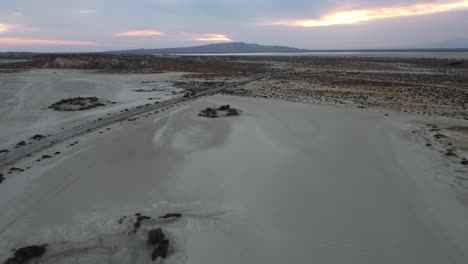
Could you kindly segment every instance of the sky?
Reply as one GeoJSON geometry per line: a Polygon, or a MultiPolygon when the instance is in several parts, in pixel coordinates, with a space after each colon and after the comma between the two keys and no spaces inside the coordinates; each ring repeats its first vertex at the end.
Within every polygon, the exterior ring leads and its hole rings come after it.
{"type": "Polygon", "coordinates": [[[66,52],[120,50],[126,49],[179,47],[228,42],[243,42],[270,45],[281,45],[312,49],[360,49],[383,48],[468,48],[468,0],[277,0],[12,0],[0,0],[0,51],[66,52]]]}

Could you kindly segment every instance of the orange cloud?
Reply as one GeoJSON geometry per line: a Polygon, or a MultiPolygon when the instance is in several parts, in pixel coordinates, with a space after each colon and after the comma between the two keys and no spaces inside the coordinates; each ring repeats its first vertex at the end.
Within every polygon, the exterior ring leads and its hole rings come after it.
{"type": "Polygon", "coordinates": [[[5,45],[3,46],[12,45],[26,45],[49,46],[96,46],[100,44],[93,42],[75,41],[59,40],[37,39],[26,38],[0,37],[0,46],[5,45]]]}
{"type": "Polygon", "coordinates": [[[122,36],[129,37],[149,36],[164,35],[165,35],[165,33],[155,30],[139,30],[135,31],[130,31],[118,33],[115,35],[122,37],[122,36]]]}
{"type": "Polygon", "coordinates": [[[224,41],[229,42],[233,40],[229,38],[225,35],[221,34],[200,34],[202,35],[198,35],[190,39],[200,41],[210,41],[214,42],[219,41],[224,41]]]}
{"type": "Polygon", "coordinates": [[[395,7],[385,7],[373,9],[362,9],[338,12],[327,14],[317,19],[282,20],[278,21],[274,21],[266,24],[273,25],[277,25],[299,27],[314,27],[352,24],[379,19],[409,16],[425,15],[459,10],[468,9],[468,0],[459,1],[417,4],[411,5],[406,5],[395,7]]]}

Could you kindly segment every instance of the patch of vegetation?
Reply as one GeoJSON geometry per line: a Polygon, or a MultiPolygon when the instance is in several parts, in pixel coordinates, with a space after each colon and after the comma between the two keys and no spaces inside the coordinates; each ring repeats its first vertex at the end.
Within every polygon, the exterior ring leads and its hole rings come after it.
{"type": "Polygon", "coordinates": [[[238,116],[239,114],[237,109],[236,109],[231,108],[227,110],[227,112],[226,116],[238,116]]]}
{"type": "Polygon", "coordinates": [[[207,108],[203,110],[199,113],[199,117],[200,116],[211,118],[216,118],[218,117],[217,112],[218,111],[214,108],[207,108]]]}
{"type": "Polygon", "coordinates": [[[226,111],[230,109],[230,105],[223,105],[219,107],[218,110],[222,111],[226,111]]]}
{"type": "Polygon", "coordinates": [[[97,107],[102,106],[106,106],[96,97],[75,97],[71,98],[63,99],[50,105],[49,108],[58,111],[79,111],[86,110],[97,107]]]}
{"type": "Polygon", "coordinates": [[[233,108],[229,105],[222,105],[216,108],[214,107],[210,107],[203,110],[199,113],[199,117],[200,116],[211,118],[223,117],[232,116],[237,116],[239,115],[239,111],[237,109],[233,108]]]}

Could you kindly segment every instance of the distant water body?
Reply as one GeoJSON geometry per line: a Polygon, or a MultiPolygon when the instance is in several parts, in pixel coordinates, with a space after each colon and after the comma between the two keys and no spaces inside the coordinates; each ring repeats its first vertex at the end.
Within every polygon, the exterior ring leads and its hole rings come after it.
{"type": "Polygon", "coordinates": [[[409,58],[426,58],[449,59],[468,59],[468,52],[305,52],[303,53],[234,53],[212,54],[175,54],[181,56],[303,56],[308,57],[306,56],[343,57],[386,57],[409,58]]]}
{"type": "Polygon", "coordinates": [[[14,59],[0,59],[0,64],[5,63],[9,63],[24,62],[29,60],[14,59]]]}

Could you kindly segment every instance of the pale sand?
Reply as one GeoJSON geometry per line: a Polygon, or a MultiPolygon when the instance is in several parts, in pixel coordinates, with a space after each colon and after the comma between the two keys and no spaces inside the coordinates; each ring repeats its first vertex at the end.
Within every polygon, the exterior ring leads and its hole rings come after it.
{"type": "Polygon", "coordinates": [[[59,132],[63,128],[68,129],[105,116],[109,114],[119,113],[123,109],[128,109],[156,101],[162,101],[177,97],[171,92],[179,93],[183,90],[173,87],[171,82],[177,81],[184,73],[136,74],[108,74],[82,70],[63,70],[41,69],[5,74],[0,74],[0,149],[9,148],[20,141],[28,139],[37,134],[46,134],[59,132]],[[84,111],[70,112],[64,112],[47,109],[49,105],[63,99],[80,96],[96,96],[103,100],[115,101],[117,103],[84,111]],[[148,92],[133,92],[137,89],[157,89],[160,91],[148,92]],[[156,100],[147,100],[152,97],[156,100]],[[152,83],[141,83],[144,81],[152,83]]]}
{"type": "MultiPolygon", "coordinates": [[[[92,238],[99,234],[113,234],[114,238],[120,236],[117,221],[121,216],[141,212],[155,216],[175,211],[184,213],[184,217],[177,223],[163,226],[175,245],[173,254],[164,263],[462,263],[466,263],[468,248],[468,211],[457,199],[462,191],[453,189],[442,175],[450,172],[441,155],[425,147],[411,130],[427,122],[449,120],[394,113],[385,118],[384,112],[343,107],[310,105],[261,99],[215,96],[199,100],[172,113],[162,115],[153,122],[152,117],[117,127],[104,134],[95,133],[79,138],[80,144],[74,148],[66,149],[60,158],[39,163],[30,170],[10,178],[0,186],[0,228],[0,255],[7,258],[10,248],[27,243],[51,243],[52,251],[64,245],[57,242],[92,238]],[[197,117],[198,111],[204,107],[227,103],[243,111],[240,117],[209,119],[197,117]]],[[[107,251],[92,250],[67,252],[55,258],[65,263],[149,263],[149,253],[136,250],[135,242],[107,251]]],[[[115,239],[97,241],[110,246],[115,239]]],[[[29,161],[25,160],[18,166],[25,166],[29,161]]]]}

